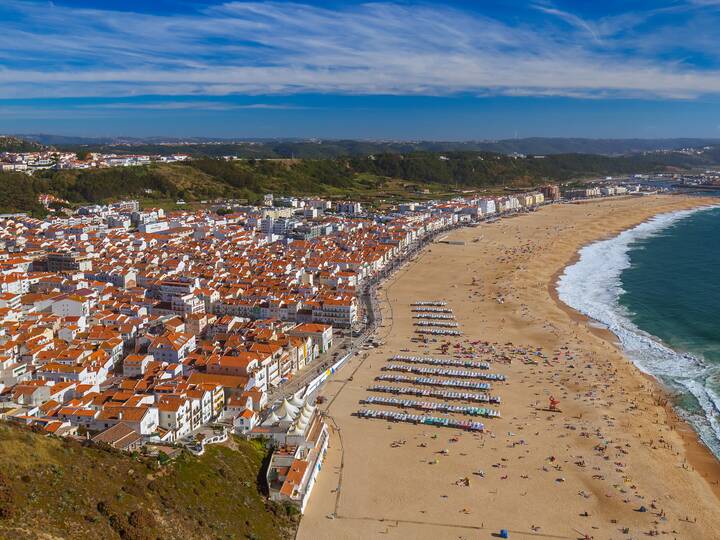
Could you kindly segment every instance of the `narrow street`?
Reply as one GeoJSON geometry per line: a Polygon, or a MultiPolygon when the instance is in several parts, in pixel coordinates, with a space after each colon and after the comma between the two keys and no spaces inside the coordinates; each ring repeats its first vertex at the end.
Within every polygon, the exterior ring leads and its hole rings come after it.
{"type": "Polygon", "coordinates": [[[345,355],[355,355],[360,353],[363,347],[373,335],[377,327],[381,322],[381,316],[376,297],[376,286],[413,258],[425,247],[434,241],[437,236],[465,225],[460,223],[440,229],[429,234],[424,238],[409,245],[405,253],[392,261],[381,272],[367,280],[360,290],[358,296],[361,306],[360,316],[363,326],[359,335],[351,336],[358,330],[346,329],[334,329],[334,346],[314,360],[304,369],[294,375],[292,379],[287,382],[269,390],[268,395],[268,404],[273,404],[286,398],[290,398],[345,355]]]}

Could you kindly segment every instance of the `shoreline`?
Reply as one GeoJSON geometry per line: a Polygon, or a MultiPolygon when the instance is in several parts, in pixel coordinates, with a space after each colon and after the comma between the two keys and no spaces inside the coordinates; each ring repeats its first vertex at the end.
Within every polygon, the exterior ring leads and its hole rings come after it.
{"type": "Polygon", "coordinates": [[[641,372],[618,348],[614,333],[591,325],[591,320],[555,298],[555,282],[584,245],[618,233],[659,213],[708,203],[691,198],[662,196],[600,201],[579,205],[554,205],[528,215],[449,233],[465,245],[432,244],[377,290],[384,318],[375,336],[387,342],[379,348],[360,351],[322,391],[327,400],[324,409],[333,428],[330,451],[298,532],[298,538],[364,538],[382,535],[392,538],[487,537],[505,527],[515,536],[573,538],[587,534],[598,538],[617,537],[619,525],[630,527],[633,537],[657,530],[679,537],[719,538],[713,525],[720,520],[719,490],[712,477],[720,466],[686,423],[674,416],[668,406],[657,403],[657,382],[641,372]],[[510,363],[495,363],[491,370],[508,376],[508,382],[494,385],[493,392],[502,398],[501,419],[487,419],[485,435],[472,435],[461,431],[361,419],[352,416],[390,356],[408,348],[412,354],[437,354],[436,345],[410,341],[415,335],[408,306],[417,299],[447,299],[465,335],[451,342],[490,341],[501,349],[506,342],[547,352],[547,360],[526,364],[517,357],[510,363]],[[561,415],[538,412],[552,394],[561,398],[561,415]],[[552,356],[567,346],[575,359],[558,361],[552,356]],[[469,487],[457,487],[456,479],[470,478],[469,487]],[[638,506],[653,504],[648,513],[637,513],[638,506]],[[669,516],[658,521],[655,505],[669,516]],[[485,471],[482,479],[470,474],[480,468],[485,471]],[[596,452],[599,443],[607,447],[607,454],[596,452]],[[703,462],[709,455],[714,462],[706,468],[703,462]]]}
{"type": "Polygon", "coordinates": [[[678,413],[673,402],[676,395],[654,376],[639,369],[627,355],[617,335],[607,328],[600,328],[590,323],[595,322],[604,326],[602,322],[596,320],[573,308],[560,299],[557,286],[559,280],[567,268],[577,263],[580,259],[580,251],[585,247],[592,244],[616,237],[623,232],[631,229],[659,215],[659,213],[644,220],[618,231],[588,242],[580,246],[575,254],[568,260],[567,264],[556,271],[548,285],[548,292],[558,307],[567,313],[570,318],[586,325],[589,331],[619,350],[634,370],[636,375],[648,381],[666,402],[664,407],[666,411],[668,424],[681,436],[689,462],[706,480],[720,503],[720,460],[702,440],[692,425],[678,413]]]}

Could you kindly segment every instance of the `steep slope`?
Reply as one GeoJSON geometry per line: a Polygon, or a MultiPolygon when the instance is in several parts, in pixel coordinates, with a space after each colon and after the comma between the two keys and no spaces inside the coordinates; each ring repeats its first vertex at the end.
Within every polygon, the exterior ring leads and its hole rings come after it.
{"type": "Polygon", "coordinates": [[[29,539],[57,539],[94,538],[131,540],[180,539],[292,538],[296,525],[294,510],[267,501],[258,489],[258,476],[266,451],[259,445],[237,440],[231,446],[210,446],[200,459],[186,454],[162,466],[157,459],[133,456],[44,435],[6,424],[0,424],[0,538],[29,539]]]}

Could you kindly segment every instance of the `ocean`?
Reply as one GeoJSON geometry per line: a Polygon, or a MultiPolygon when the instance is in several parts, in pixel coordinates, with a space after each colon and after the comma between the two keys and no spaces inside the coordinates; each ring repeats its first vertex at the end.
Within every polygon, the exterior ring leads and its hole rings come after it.
{"type": "Polygon", "coordinates": [[[563,302],[604,325],[617,335],[626,353],[639,369],[659,379],[677,398],[677,410],[696,430],[705,444],[720,458],[720,207],[715,206],[660,215],[615,237],[584,246],[577,262],[565,269],[557,284],[558,295],[563,302]]]}

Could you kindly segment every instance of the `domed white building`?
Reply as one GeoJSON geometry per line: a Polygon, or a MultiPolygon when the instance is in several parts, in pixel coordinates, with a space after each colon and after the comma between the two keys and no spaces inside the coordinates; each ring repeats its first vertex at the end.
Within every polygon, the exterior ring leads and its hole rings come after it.
{"type": "Polygon", "coordinates": [[[278,501],[287,501],[297,505],[303,511],[324,459],[329,440],[328,428],[316,406],[309,402],[300,392],[285,399],[273,407],[261,424],[251,431],[250,436],[269,437],[275,447],[266,475],[271,499],[278,501]]]}

